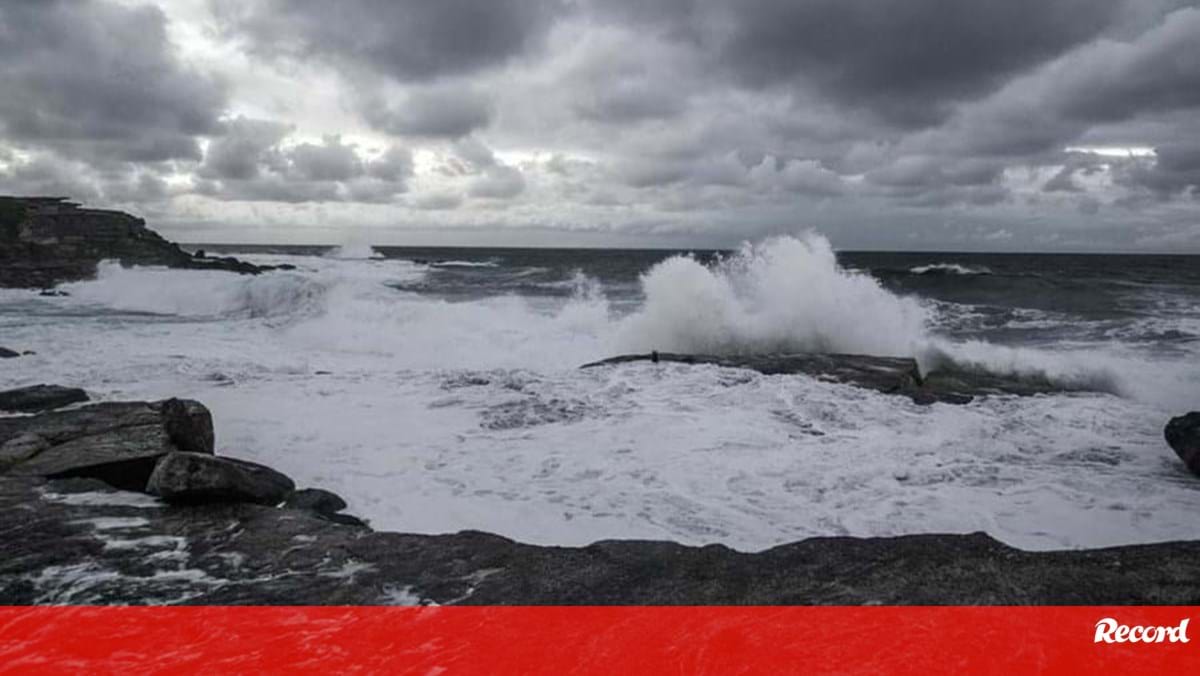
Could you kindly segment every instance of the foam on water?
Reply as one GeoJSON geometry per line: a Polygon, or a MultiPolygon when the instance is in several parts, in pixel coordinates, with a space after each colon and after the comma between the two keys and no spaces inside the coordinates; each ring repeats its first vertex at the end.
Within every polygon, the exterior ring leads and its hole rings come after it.
{"type": "Polygon", "coordinates": [[[618,313],[596,281],[578,274],[570,298],[532,299],[504,296],[452,302],[388,287],[429,274],[427,266],[372,258],[257,256],[255,262],[296,264],[298,270],[245,277],[225,272],[104,268],[96,281],[70,285],[71,297],[0,296],[0,344],[35,348],[39,354],[6,362],[0,386],[53,382],[84,385],[103,399],[195,397],[214,411],[219,452],[277,466],[303,485],[334,489],[377,528],[430,533],[475,528],[543,544],[579,544],[610,537],[663,538],[757,549],[811,535],[986,531],[1013,544],[1034,548],[1093,546],[1199,537],[1200,489],[1161,441],[1165,417],[1198,398],[1196,369],[1148,359],[1124,346],[1069,346],[1053,351],[950,340],[938,334],[935,305],[886,291],[869,277],[839,267],[826,241],[811,237],[767,240],[709,268],[686,256],[666,260],[643,275],[644,304],[618,313]],[[957,364],[1096,384],[1120,393],[987,398],[965,406],[917,406],[906,399],[808,379],[702,366],[637,364],[579,371],[578,364],[636,349],[736,352],[815,349],[918,356],[926,369],[945,359],[957,364]]]}
{"type": "Polygon", "coordinates": [[[351,242],[342,245],[328,252],[325,257],[342,260],[358,260],[375,259],[384,258],[371,245],[361,242],[351,242]]]}
{"type": "Polygon", "coordinates": [[[992,274],[990,270],[983,266],[967,266],[951,263],[937,263],[933,264],[916,266],[909,270],[912,274],[923,275],[949,274],[958,275],[992,274]]]}

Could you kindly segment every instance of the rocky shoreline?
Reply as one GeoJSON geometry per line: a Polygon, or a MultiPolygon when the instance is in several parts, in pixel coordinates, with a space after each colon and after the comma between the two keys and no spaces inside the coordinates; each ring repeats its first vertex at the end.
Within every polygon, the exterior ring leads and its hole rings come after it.
{"type": "MultiPolygon", "coordinates": [[[[929,534],[881,538],[817,537],[753,553],[739,552],[720,545],[693,547],[658,541],[603,541],[584,547],[536,547],[482,532],[430,535],[376,532],[355,517],[341,513],[343,499],[319,488],[296,490],[291,479],[265,466],[213,455],[213,418],[200,402],[173,399],[160,402],[105,402],[0,419],[0,529],[6,544],[0,563],[0,604],[1098,604],[1200,604],[1200,540],[1073,551],[1028,552],[1009,547],[983,534],[929,534]]],[[[1195,445],[1195,427],[1172,422],[1173,435],[1195,445]]]]}
{"type": "Polygon", "coordinates": [[[144,220],[123,212],[85,208],[62,197],[22,197],[0,196],[0,288],[20,288],[49,289],[61,283],[94,278],[101,260],[115,260],[124,265],[156,265],[177,268],[219,270],[248,274],[257,274],[284,266],[259,266],[231,257],[213,258],[190,254],[147,227],[144,220]]]}

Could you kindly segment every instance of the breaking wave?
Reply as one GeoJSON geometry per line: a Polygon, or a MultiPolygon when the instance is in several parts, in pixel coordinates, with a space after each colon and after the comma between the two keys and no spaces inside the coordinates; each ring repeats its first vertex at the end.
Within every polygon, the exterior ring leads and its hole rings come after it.
{"type": "Polygon", "coordinates": [[[931,311],[915,299],[902,297],[885,290],[873,277],[841,268],[827,239],[813,234],[799,238],[781,237],[743,246],[737,254],[708,268],[691,257],[675,257],[658,264],[643,276],[642,283],[646,299],[643,309],[627,319],[620,337],[620,345],[631,351],[658,350],[726,354],[777,352],[833,352],[912,356],[924,337],[931,311]]]}
{"type": "Polygon", "coordinates": [[[370,354],[397,368],[430,369],[477,368],[571,369],[586,362],[629,352],[665,351],[719,354],[826,352],[914,357],[924,373],[942,369],[963,369],[1045,380],[1073,389],[1112,392],[1146,401],[1194,402],[1200,387],[1196,375],[1111,348],[1039,349],[951,339],[940,334],[936,303],[890,291],[870,275],[840,267],[828,241],[817,235],[775,238],[742,247],[737,253],[708,265],[688,256],[674,256],[648,269],[639,279],[644,300],[635,306],[605,297],[612,289],[579,272],[558,283],[564,288],[528,299],[511,293],[453,302],[410,289],[415,280],[433,280],[430,267],[392,259],[363,266],[358,259],[309,258],[297,260],[302,270],[247,276],[218,271],[125,268],[105,262],[96,280],[65,285],[71,296],[54,302],[100,305],[120,311],[172,315],[197,319],[267,318],[286,331],[279,337],[310,351],[370,354]]]}
{"type": "Polygon", "coordinates": [[[343,260],[357,260],[380,259],[385,257],[376,251],[372,246],[364,243],[347,243],[333,249],[324,255],[329,258],[343,260]]]}
{"type": "Polygon", "coordinates": [[[68,300],[73,303],[93,304],[127,312],[195,317],[276,317],[310,313],[321,306],[327,287],[317,279],[299,273],[275,272],[253,276],[240,275],[224,271],[182,270],[154,267],[125,268],[113,261],[100,264],[96,280],[62,285],[70,294],[68,300]]]}
{"type": "Polygon", "coordinates": [[[991,270],[984,266],[964,266],[959,264],[949,263],[937,263],[927,265],[917,266],[909,269],[909,272],[916,275],[927,275],[931,276],[940,275],[970,275],[991,274],[991,270]]]}

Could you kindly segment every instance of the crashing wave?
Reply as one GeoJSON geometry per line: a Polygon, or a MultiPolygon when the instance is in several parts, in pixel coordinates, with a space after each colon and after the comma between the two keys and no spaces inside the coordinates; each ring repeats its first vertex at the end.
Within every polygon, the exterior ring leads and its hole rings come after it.
{"type": "Polygon", "coordinates": [[[385,257],[376,251],[371,245],[363,243],[347,243],[333,249],[326,253],[324,257],[341,260],[358,260],[381,259],[385,257]]]}
{"type": "Polygon", "coordinates": [[[70,302],[101,305],[120,311],[193,317],[272,317],[301,314],[319,308],[327,288],[318,281],[302,274],[278,272],[249,276],[220,271],[182,270],[153,267],[125,268],[113,261],[100,264],[96,280],[63,285],[70,293],[70,302]]]}

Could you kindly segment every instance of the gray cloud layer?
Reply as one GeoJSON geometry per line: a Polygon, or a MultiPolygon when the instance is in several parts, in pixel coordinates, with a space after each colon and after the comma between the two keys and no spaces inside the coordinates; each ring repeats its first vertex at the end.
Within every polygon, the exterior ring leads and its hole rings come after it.
{"type": "Polygon", "coordinates": [[[0,192],[54,191],[161,213],[247,202],[277,207],[324,202],[339,205],[347,222],[362,217],[357,205],[393,205],[386,221],[562,229],[703,239],[718,244],[813,224],[850,246],[1200,249],[1200,9],[1197,0],[692,0],[343,0],[207,0],[207,24],[189,28],[302,89],[321,83],[313,98],[331,99],[357,122],[351,129],[305,129],[306,111],[284,108],[268,114],[241,115],[256,94],[244,66],[187,58],[172,41],[171,22],[195,21],[197,15],[104,0],[54,0],[0,4],[0,192]]]}

